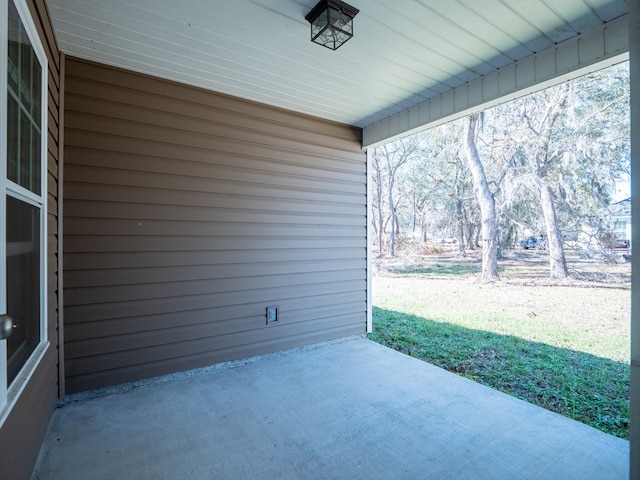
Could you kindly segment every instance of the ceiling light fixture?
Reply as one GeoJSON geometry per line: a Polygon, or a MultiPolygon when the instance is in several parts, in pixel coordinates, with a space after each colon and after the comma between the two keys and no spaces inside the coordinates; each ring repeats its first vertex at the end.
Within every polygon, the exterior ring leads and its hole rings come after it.
{"type": "Polygon", "coordinates": [[[336,50],[353,36],[353,19],[359,11],[359,10],[339,0],[320,0],[318,4],[306,15],[305,19],[311,23],[311,41],[328,48],[332,50],[336,50]]]}

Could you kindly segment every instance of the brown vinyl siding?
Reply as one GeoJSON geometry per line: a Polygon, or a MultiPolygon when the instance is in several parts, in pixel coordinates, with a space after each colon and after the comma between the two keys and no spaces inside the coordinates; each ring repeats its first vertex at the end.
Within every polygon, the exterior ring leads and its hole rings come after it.
{"type": "Polygon", "coordinates": [[[26,0],[48,58],[48,85],[49,93],[47,101],[48,111],[48,155],[45,160],[48,166],[47,193],[47,241],[48,339],[50,346],[43,359],[20,395],[5,421],[0,428],[0,477],[4,479],[25,479],[30,477],[36,458],[58,396],[58,290],[59,283],[58,270],[58,232],[59,162],[60,84],[60,57],[47,9],[44,0],[26,0]]]}
{"type": "Polygon", "coordinates": [[[366,332],[366,156],[361,147],[361,130],[202,90],[67,57],[65,83],[64,259],[65,273],[65,365],[67,390],[73,392],[148,377],[329,339],[366,332]],[[279,305],[280,324],[266,326],[266,306],[279,305]]]}

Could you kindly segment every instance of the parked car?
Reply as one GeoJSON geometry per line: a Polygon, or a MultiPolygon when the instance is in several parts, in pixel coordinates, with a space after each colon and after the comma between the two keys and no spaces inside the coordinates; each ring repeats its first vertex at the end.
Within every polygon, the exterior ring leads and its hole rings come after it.
{"type": "Polygon", "coordinates": [[[526,250],[528,249],[532,249],[536,248],[537,244],[537,240],[535,236],[530,236],[520,241],[520,244],[522,248],[526,250]]]}
{"type": "Polygon", "coordinates": [[[547,248],[547,240],[546,235],[542,234],[537,237],[533,236],[526,237],[526,238],[520,241],[521,247],[526,250],[529,249],[536,249],[543,250],[547,248]]]}
{"type": "Polygon", "coordinates": [[[629,240],[623,239],[619,239],[619,238],[610,242],[609,247],[609,248],[616,249],[628,249],[630,245],[630,244],[629,240]]]}

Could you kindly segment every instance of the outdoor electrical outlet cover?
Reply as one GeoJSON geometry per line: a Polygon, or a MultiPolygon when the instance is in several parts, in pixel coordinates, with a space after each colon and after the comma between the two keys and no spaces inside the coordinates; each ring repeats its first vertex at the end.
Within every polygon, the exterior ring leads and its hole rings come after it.
{"type": "Polygon", "coordinates": [[[278,315],[278,306],[270,306],[268,307],[267,308],[267,325],[278,323],[279,320],[278,315]]]}

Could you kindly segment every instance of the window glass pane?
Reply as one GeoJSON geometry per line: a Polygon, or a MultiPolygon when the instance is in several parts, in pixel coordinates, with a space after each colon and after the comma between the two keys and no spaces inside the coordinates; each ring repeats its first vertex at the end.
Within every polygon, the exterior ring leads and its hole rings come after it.
{"type": "Polygon", "coordinates": [[[7,262],[7,276],[5,285],[7,289],[7,313],[13,318],[14,329],[7,341],[7,352],[8,384],[10,384],[40,342],[40,209],[15,198],[7,196],[6,210],[7,262]]]}
{"type": "Polygon", "coordinates": [[[11,179],[17,179],[19,174],[19,157],[20,153],[19,140],[19,108],[17,102],[12,95],[8,95],[7,112],[8,121],[7,124],[7,176],[11,179]]]}
{"type": "Polygon", "coordinates": [[[20,25],[18,15],[12,3],[10,1],[9,10],[8,41],[8,57],[14,61],[8,61],[8,88],[15,92],[19,92],[19,72],[18,68],[19,64],[15,59],[19,59],[20,49],[20,25]]]}
{"type": "Polygon", "coordinates": [[[7,129],[9,149],[8,170],[7,178],[37,194],[41,194],[41,152],[38,144],[34,143],[34,138],[41,136],[41,113],[42,109],[41,86],[41,78],[42,70],[14,4],[10,0],[9,5],[8,88],[8,95],[9,102],[7,116],[7,129]]]}
{"type": "Polygon", "coordinates": [[[30,116],[37,120],[37,125],[40,126],[41,103],[42,83],[41,72],[41,68],[35,53],[31,50],[31,92],[32,98],[30,116]]]}
{"type": "Polygon", "coordinates": [[[19,158],[19,170],[17,182],[28,189],[30,187],[28,179],[31,169],[30,160],[31,147],[30,136],[31,131],[29,119],[24,113],[22,109],[20,109],[18,118],[19,130],[19,147],[20,151],[19,158]]]}
{"type": "Polygon", "coordinates": [[[23,43],[27,39],[25,33],[21,32],[20,56],[18,60],[18,63],[20,71],[20,103],[28,110],[30,110],[31,104],[31,100],[30,96],[31,90],[31,60],[30,56],[31,50],[30,45],[23,43]]]}
{"type": "MultiPolygon", "coordinates": [[[[40,176],[39,174],[40,168],[39,161],[36,166],[31,160],[34,155],[34,145],[32,135],[32,123],[25,112],[21,109],[20,114],[20,164],[19,183],[26,188],[37,193],[40,191],[35,188],[39,183],[40,176]]],[[[35,136],[40,136],[37,132],[35,136]]]]}
{"type": "MultiPolygon", "coordinates": [[[[40,156],[41,147],[41,139],[40,130],[38,129],[31,122],[31,155],[34,156],[35,155],[40,156]]],[[[39,167],[35,169],[35,165],[31,163],[33,169],[31,172],[31,180],[32,182],[30,190],[36,192],[36,193],[40,191],[41,171],[39,167]]]]}

